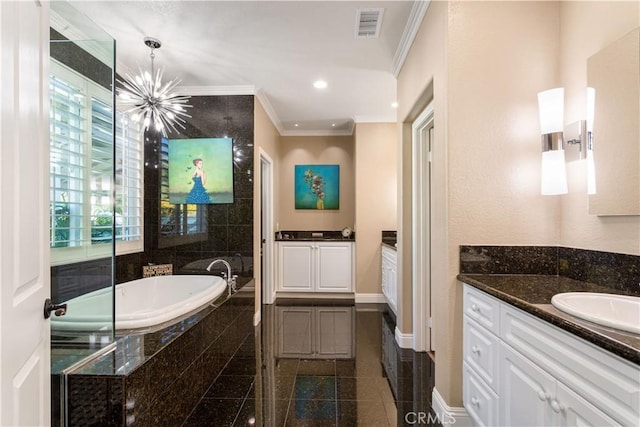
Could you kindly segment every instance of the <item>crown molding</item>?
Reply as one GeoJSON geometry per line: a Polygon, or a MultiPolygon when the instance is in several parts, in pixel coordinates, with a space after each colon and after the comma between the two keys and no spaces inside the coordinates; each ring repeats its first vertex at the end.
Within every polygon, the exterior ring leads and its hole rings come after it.
{"type": "Polygon", "coordinates": [[[430,4],[431,0],[421,0],[414,3],[398,46],[395,53],[392,65],[392,73],[395,78],[397,78],[402,68],[422,22],[430,4]]]}
{"type": "Polygon", "coordinates": [[[389,115],[373,116],[354,116],[354,123],[397,123],[397,114],[392,115],[394,116],[389,115]]]}
{"type": "Polygon", "coordinates": [[[275,110],[271,104],[266,94],[263,89],[258,89],[255,94],[256,98],[258,99],[270,120],[275,127],[281,137],[284,131],[282,124],[275,110]]]}
{"type": "Polygon", "coordinates": [[[323,130],[310,130],[306,131],[302,130],[298,131],[284,131],[280,133],[282,137],[283,136],[289,137],[290,136],[353,136],[353,124],[351,124],[350,129],[346,130],[327,131],[323,130]]]}

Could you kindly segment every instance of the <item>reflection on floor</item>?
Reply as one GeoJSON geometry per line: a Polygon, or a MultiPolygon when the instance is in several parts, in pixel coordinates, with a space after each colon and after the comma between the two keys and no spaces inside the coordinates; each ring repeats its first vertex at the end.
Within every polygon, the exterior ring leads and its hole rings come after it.
{"type": "Polygon", "coordinates": [[[185,427],[198,426],[379,426],[432,425],[434,414],[428,417],[433,386],[434,364],[428,354],[399,349],[395,343],[393,320],[385,313],[386,305],[355,305],[336,302],[280,301],[275,305],[262,307],[263,322],[256,329],[255,336],[249,336],[208,390],[184,424],[185,427]]]}

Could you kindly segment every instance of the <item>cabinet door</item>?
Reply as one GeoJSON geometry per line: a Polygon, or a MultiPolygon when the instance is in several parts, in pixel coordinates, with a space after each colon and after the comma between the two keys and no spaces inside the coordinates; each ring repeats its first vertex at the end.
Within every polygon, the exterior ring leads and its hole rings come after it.
{"type": "Polygon", "coordinates": [[[352,358],[354,353],[353,348],[354,332],[353,311],[352,307],[317,307],[316,310],[316,349],[319,357],[324,358],[352,358]]]}
{"type": "Polygon", "coordinates": [[[557,387],[555,400],[551,401],[552,410],[557,413],[558,421],[558,426],[609,426],[620,425],[618,423],[594,406],[589,403],[570,389],[558,382],[557,387]]]}
{"type": "Polygon", "coordinates": [[[280,243],[279,260],[279,278],[278,291],[305,292],[313,291],[313,246],[309,243],[300,243],[293,242],[289,243],[280,243]]]}
{"type": "Polygon", "coordinates": [[[500,388],[500,424],[506,426],[554,426],[554,415],[550,403],[555,393],[555,380],[531,362],[505,344],[500,343],[500,365],[501,369],[500,388]]]}
{"type": "Polygon", "coordinates": [[[311,357],[314,353],[313,338],[313,318],[314,312],[312,307],[277,307],[279,330],[279,335],[278,356],[285,358],[311,357]]]}
{"type": "Polygon", "coordinates": [[[316,291],[323,292],[352,292],[352,243],[316,243],[317,257],[317,276],[316,291]]]}

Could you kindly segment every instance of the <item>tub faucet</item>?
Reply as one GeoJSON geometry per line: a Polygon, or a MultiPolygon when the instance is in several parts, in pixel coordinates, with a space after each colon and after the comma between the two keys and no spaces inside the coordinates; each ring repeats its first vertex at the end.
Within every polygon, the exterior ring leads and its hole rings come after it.
{"type": "Polygon", "coordinates": [[[228,296],[231,297],[232,293],[236,291],[236,282],[237,276],[231,274],[231,269],[230,265],[226,260],[222,259],[214,259],[207,268],[207,271],[211,271],[212,266],[218,263],[222,263],[226,267],[227,271],[226,273],[223,272],[222,274],[228,286],[228,296]]]}
{"type": "Polygon", "coordinates": [[[244,261],[242,255],[239,253],[235,253],[232,258],[233,259],[238,258],[240,259],[241,269],[240,274],[244,276],[245,267],[244,265],[244,261]]]}

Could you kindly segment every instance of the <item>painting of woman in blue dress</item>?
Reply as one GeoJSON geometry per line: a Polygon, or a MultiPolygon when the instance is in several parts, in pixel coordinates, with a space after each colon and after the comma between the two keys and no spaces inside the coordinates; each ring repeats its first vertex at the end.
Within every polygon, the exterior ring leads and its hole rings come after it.
{"type": "Polygon", "coordinates": [[[211,203],[210,197],[205,188],[207,177],[206,171],[203,168],[203,160],[198,158],[193,160],[193,165],[196,167],[192,179],[194,184],[186,199],[186,203],[191,204],[206,204],[211,203]]]}
{"type": "Polygon", "coordinates": [[[233,189],[234,183],[233,158],[233,141],[229,138],[192,138],[190,139],[177,139],[163,140],[163,150],[166,150],[168,163],[166,168],[162,169],[163,179],[168,178],[169,202],[173,204],[193,204],[197,205],[212,204],[226,204],[233,203],[234,197],[233,189]]]}

